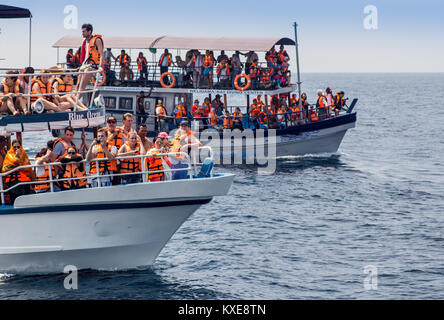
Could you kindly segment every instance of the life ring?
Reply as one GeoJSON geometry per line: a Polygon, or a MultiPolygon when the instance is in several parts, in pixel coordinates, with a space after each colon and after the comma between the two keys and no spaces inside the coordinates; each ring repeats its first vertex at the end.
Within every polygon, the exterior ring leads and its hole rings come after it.
{"type": "Polygon", "coordinates": [[[176,83],[176,79],[174,75],[173,74],[169,72],[166,72],[162,74],[160,78],[160,83],[163,88],[172,88],[174,87],[176,83]],[[172,81],[169,86],[164,83],[164,78],[167,74],[172,80],[172,81]]]}
{"type": "Polygon", "coordinates": [[[237,75],[234,81],[235,88],[240,91],[244,91],[249,89],[251,85],[251,80],[249,76],[245,74],[240,74],[238,75],[237,75]],[[239,84],[240,77],[241,79],[242,77],[246,79],[247,82],[245,86],[243,87],[242,88],[239,84]]]}
{"type": "MultiPolygon", "coordinates": [[[[101,71],[100,74],[100,76],[98,77],[100,82],[96,84],[98,85],[96,86],[103,86],[106,82],[106,73],[105,71],[101,71]],[[100,80],[101,78],[102,80],[101,82],[100,80]]],[[[94,85],[96,82],[96,78],[94,75],[93,78],[92,77],[91,81],[94,85]]]]}

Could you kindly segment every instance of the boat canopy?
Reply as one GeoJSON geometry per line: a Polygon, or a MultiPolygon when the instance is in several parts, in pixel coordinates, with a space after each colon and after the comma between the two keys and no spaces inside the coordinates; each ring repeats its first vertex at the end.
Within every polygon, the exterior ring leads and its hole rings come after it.
{"type": "MultiPolygon", "coordinates": [[[[103,37],[106,48],[117,49],[183,49],[187,50],[196,49],[202,50],[209,49],[207,50],[248,51],[254,51],[265,52],[275,45],[287,45],[294,46],[295,42],[289,38],[251,38],[203,37],[180,37],[172,36],[150,37],[133,37],[105,36],[103,37]]],[[[53,46],[55,48],[79,48],[83,39],[80,35],[69,35],[58,40],[53,46]]]]}
{"type": "Polygon", "coordinates": [[[27,18],[31,18],[32,16],[31,12],[28,9],[11,6],[4,5],[0,5],[0,19],[8,19],[27,18]]]}

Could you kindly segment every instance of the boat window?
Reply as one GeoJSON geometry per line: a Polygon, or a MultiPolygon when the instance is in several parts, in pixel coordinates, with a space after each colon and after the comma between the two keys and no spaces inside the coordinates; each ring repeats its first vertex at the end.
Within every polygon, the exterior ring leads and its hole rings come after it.
{"type": "Polygon", "coordinates": [[[105,103],[105,107],[111,109],[116,109],[116,98],[114,97],[104,97],[105,103]]]}
{"type": "Polygon", "coordinates": [[[133,98],[120,98],[119,101],[119,109],[128,110],[132,110],[133,108],[133,98]]]}

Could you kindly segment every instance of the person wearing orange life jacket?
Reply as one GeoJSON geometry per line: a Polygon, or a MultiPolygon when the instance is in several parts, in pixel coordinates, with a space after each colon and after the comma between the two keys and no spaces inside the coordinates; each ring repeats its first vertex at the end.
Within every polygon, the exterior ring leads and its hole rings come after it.
{"type": "Polygon", "coordinates": [[[263,96],[259,95],[256,98],[258,107],[262,110],[264,109],[265,104],[266,103],[262,102],[261,97],[263,96]]]}
{"type": "Polygon", "coordinates": [[[147,70],[148,64],[147,60],[144,56],[142,52],[140,52],[138,58],[137,57],[137,62],[139,74],[139,81],[148,79],[148,68],[147,70]]]}
{"type": "Polygon", "coordinates": [[[180,102],[173,111],[172,116],[174,116],[174,122],[177,128],[178,126],[179,128],[180,123],[185,120],[187,120],[187,112],[184,106],[184,102],[180,102]]]}
{"type": "MultiPolygon", "coordinates": [[[[82,28],[82,35],[84,39],[80,48],[80,57],[79,63],[81,66],[79,70],[80,72],[93,71],[103,71],[104,65],[104,43],[101,35],[93,34],[93,26],[90,24],[83,24],[81,30],[82,28]]],[[[95,74],[83,74],[78,76],[76,91],[80,91],[83,92],[95,74]]],[[[82,97],[84,93],[79,93],[79,97],[82,97]]]]}
{"type": "Polygon", "coordinates": [[[309,112],[309,118],[311,122],[314,122],[319,120],[318,113],[313,107],[314,106],[311,106],[309,112]]]}
{"type": "Polygon", "coordinates": [[[8,111],[12,114],[16,116],[20,115],[20,109],[22,109],[25,114],[29,114],[26,104],[26,99],[23,97],[24,91],[23,87],[20,84],[18,77],[18,71],[7,71],[6,74],[7,75],[2,81],[0,85],[0,112],[7,113],[8,111]]]}
{"type": "Polygon", "coordinates": [[[81,155],[77,153],[74,148],[70,147],[68,150],[68,155],[58,160],[62,163],[61,170],[59,173],[59,179],[67,179],[60,182],[62,190],[73,190],[87,187],[86,171],[84,163],[81,163],[83,159],[81,155]]]}
{"type": "MultiPolygon", "coordinates": [[[[2,170],[3,173],[12,172],[4,177],[3,180],[6,188],[10,188],[15,185],[22,182],[28,182],[32,181],[33,177],[33,173],[31,169],[22,169],[13,171],[15,168],[25,166],[31,165],[29,159],[25,151],[22,147],[20,141],[14,140],[11,145],[11,147],[7,153],[4,160],[2,170]]],[[[9,193],[11,201],[11,204],[13,204],[16,198],[22,195],[31,193],[31,189],[30,185],[22,185],[11,190],[9,193]]]]}
{"type": "Polygon", "coordinates": [[[324,95],[322,90],[320,88],[317,92],[318,98],[316,103],[316,107],[318,112],[318,116],[320,120],[325,120],[328,116],[328,111],[329,107],[328,106],[327,97],[324,95]]]}
{"type": "Polygon", "coordinates": [[[286,63],[287,63],[288,66],[288,61],[290,61],[290,58],[288,54],[284,49],[284,45],[282,45],[281,44],[280,49],[277,53],[278,62],[281,66],[282,65],[286,63]]]}
{"type": "MultiPolygon", "coordinates": [[[[115,146],[118,151],[121,147],[122,147],[125,142],[125,137],[121,128],[117,127],[117,120],[114,116],[110,116],[107,121],[107,125],[105,128],[107,132],[107,142],[109,146],[115,146]]],[[[114,176],[111,180],[112,185],[120,185],[121,181],[121,177],[119,176],[114,176]]],[[[120,162],[119,160],[115,160],[115,166],[113,162],[113,168],[117,168],[120,162]]]]}
{"type": "Polygon", "coordinates": [[[208,83],[208,89],[212,89],[213,85],[212,83],[214,62],[214,56],[210,50],[206,50],[206,53],[203,59],[203,65],[204,69],[203,74],[204,78],[206,78],[208,83]]]}
{"type": "Polygon", "coordinates": [[[68,69],[75,69],[77,67],[76,63],[76,59],[73,52],[73,49],[69,49],[66,56],[66,65],[68,69]]]}
{"type": "Polygon", "coordinates": [[[131,59],[129,55],[124,51],[126,50],[121,50],[121,54],[116,58],[116,64],[118,63],[121,68],[120,71],[119,76],[120,74],[120,80],[123,81],[126,79],[129,80],[133,80],[134,75],[130,67],[131,63],[131,59]]]}
{"type": "Polygon", "coordinates": [[[193,104],[191,110],[193,116],[193,120],[198,120],[202,115],[203,117],[203,109],[199,104],[199,100],[196,99],[193,104]]]}
{"type": "Polygon", "coordinates": [[[169,53],[168,49],[165,49],[163,54],[161,56],[158,65],[160,68],[160,73],[161,75],[168,71],[168,68],[172,66],[173,64],[172,55],[173,54],[169,53]]]}
{"type": "MultiPolygon", "coordinates": [[[[31,81],[31,94],[33,95],[30,100],[32,110],[37,110],[37,103],[41,103],[43,106],[45,111],[49,113],[62,112],[70,110],[71,104],[66,101],[59,101],[56,104],[52,95],[45,95],[48,94],[53,93],[53,90],[49,75],[43,74],[45,75],[38,76],[31,81]]],[[[48,70],[42,70],[41,73],[48,73],[48,70]]]]}
{"type": "Polygon", "coordinates": [[[58,160],[63,157],[67,156],[69,147],[73,147],[78,153],[78,150],[76,146],[73,141],[74,137],[74,129],[70,126],[64,129],[64,136],[61,138],[59,138],[54,141],[53,152],[56,156],[57,161],[58,160]]]}
{"type": "Polygon", "coordinates": [[[225,111],[225,113],[223,121],[224,125],[224,129],[233,129],[233,118],[230,114],[229,111],[225,111]]]}
{"type": "Polygon", "coordinates": [[[167,169],[166,166],[172,167],[172,163],[170,161],[167,156],[160,156],[164,151],[165,143],[163,138],[157,137],[154,142],[154,147],[146,153],[151,156],[146,158],[146,166],[149,172],[147,176],[149,182],[165,181],[166,173],[163,171],[167,169]]]}
{"type": "Polygon", "coordinates": [[[345,106],[344,91],[341,91],[337,93],[334,98],[334,106],[335,116],[338,116],[343,107],[345,106]]]}
{"type": "MultiPolygon", "coordinates": [[[[125,173],[127,174],[134,173],[134,174],[122,176],[122,185],[138,183],[141,181],[141,174],[138,174],[138,172],[142,172],[142,162],[141,158],[133,158],[129,159],[121,159],[120,172],[121,174],[125,173]]],[[[145,155],[146,152],[143,144],[138,134],[133,132],[128,137],[128,141],[122,146],[118,152],[118,157],[131,157],[136,156],[145,155]]]]}
{"type": "MultiPolygon", "coordinates": [[[[116,161],[113,161],[117,155],[118,151],[116,147],[108,144],[107,141],[107,131],[104,127],[98,131],[97,135],[97,139],[94,139],[88,151],[86,158],[87,161],[90,162],[90,174],[94,176],[111,175],[118,171],[116,165],[116,161]],[[108,159],[99,161],[94,159],[108,159]]],[[[101,178],[99,177],[93,179],[93,187],[105,187],[111,185],[111,176],[101,178]]]]}
{"type": "Polygon", "coordinates": [[[289,106],[294,107],[298,105],[298,101],[297,96],[296,94],[292,94],[291,98],[289,100],[289,106]]]}
{"type": "MultiPolygon", "coordinates": [[[[73,77],[69,74],[65,74],[57,77],[52,81],[51,93],[61,93],[53,96],[52,97],[54,103],[59,106],[64,106],[65,110],[68,110],[68,105],[70,110],[75,108],[76,102],[76,98],[74,94],[69,94],[72,90],[73,84],[73,77]]],[[[83,111],[87,111],[88,109],[79,99],[77,102],[77,110],[83,111]]]]}
{"type": "Polygon", "coordinates": [[[243,115],[239,107],[236,107],[232,117],[233,121],[232,129],[238,129],[242,131],[244,130],[244,128],[242,122],[243,115]]]}
{"type": "Polygon", "coordinates": [[[270,68],[264,68],[261,70],[260,87],[264,89],[269,89],[272,85],[273,84],[271,76],[270,68]]]}
{"type": "MultiPolygon", "coordinates": [[[[51,179],[56,181],[57,177],[58,168],[54,166],[46,166],[42,167],[35,167],[35,182],[41,182],[34,185],[34,189],[36,193],[42,193],[50,191],[51,187],[49,180],[51,179]],[[49,167],[51,167],[51,177],[50,174],[49,167]]],[[[35,164],[37,165],[48,164],[57,162],[57,157],[52,151],[49,147],[43,149],[35,156],[35,164]]],[[[53,185],[53,191],[60,191],[58,184],[54,182],[53,185]]]]}
{"type": "Polygon", "coordinates": [[[249,67],[249,76],[251,80],[252,85],[252,89],[255,90],[258,88],[260,71],[259,67],[258,60],[254,59],[256,60],[252,61],[249,67]]]}
{"type": "Polygon", "coordinates": [[[157,104],[155,109],[156,121],[156,130],[163,132],[168,132],[169,130],[169,124],[167,111],[164,105],[162,100],[159,100],[158,104],[157,104]]]}
{"type": "Polygon", "coordinates": [[[270,67],[273,62],[274,64],[274,59],[277,59],[278,55],[274,46],[267,52],[265,57],[267,62],[268,67],[270,67]]]}
{"type": "Polygon", "coordinates": [[[218,124],[218,116],[215,108],[212,108],[212,109],[208,116],[210,125],[215,129],[218,124]]]}
{"type": "Polygon", "coordinates": [[[228,59],[223,59],[218,65],[216,71],[217,76],[218,80],[218,85],[221,87],[227,87],[230,82],[230,77],[231,71],[230,67],[231,67],[228,61],[228,59]]]}

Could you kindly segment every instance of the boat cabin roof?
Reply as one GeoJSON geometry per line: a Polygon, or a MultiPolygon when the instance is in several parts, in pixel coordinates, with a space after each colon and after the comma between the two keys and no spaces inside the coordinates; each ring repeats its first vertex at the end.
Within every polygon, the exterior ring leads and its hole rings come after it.
{"type": "MultiPolygon", "coordinates": [[[[171,36],[149,37],[150,36],[142,37],[104,36],[105,47],[113,49],[184,49],[189,50],[194,49],[205,50],[250,51],[267,52],[273,45],[287,45],[294,46],[295,42],[288,38],[238,38],[216,37],[181,37],[171,36]]],[[[55,48],[73,48],[80,47],[82,40],[81,35],[69,35],[58,40],[53,46],[55,48]]]]}

